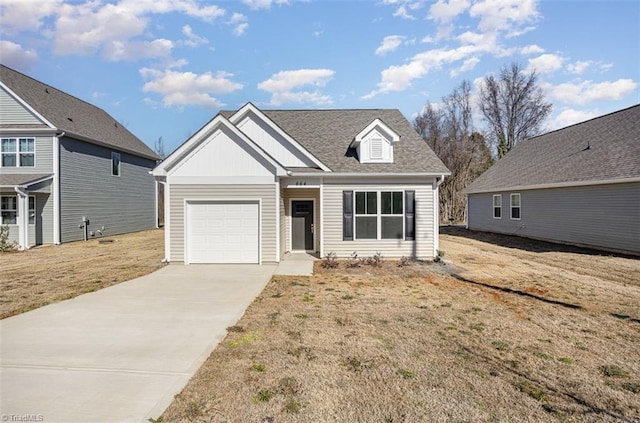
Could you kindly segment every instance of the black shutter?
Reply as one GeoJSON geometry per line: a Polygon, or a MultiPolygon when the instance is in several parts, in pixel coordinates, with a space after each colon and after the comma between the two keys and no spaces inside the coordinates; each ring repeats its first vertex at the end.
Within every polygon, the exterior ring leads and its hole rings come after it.
{"type": "Polygon", "coordinates": [[[353,241],[353,221],[354,217],[353,212],[353,191],[343,191],[343,241],[353,241]]]}
{"type": "Polygon", "coordinates": [[[405,240],[415,240],[415,191],[405,191],[405,240]]]}

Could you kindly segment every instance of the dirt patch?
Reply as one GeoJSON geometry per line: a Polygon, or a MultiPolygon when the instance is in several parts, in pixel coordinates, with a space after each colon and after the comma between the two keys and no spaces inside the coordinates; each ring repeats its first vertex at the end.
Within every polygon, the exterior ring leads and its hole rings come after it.
{"type": "Polygon", "coordinates": [[[637,387],[640,382],[640,324],[633,321],[640,309],[640,288],[637,282],[638,261],[629,258],[589,255],[587,259],[579,252],[553,252],[535,244],[524,250],[446,234],[441,241],[447,264],[415,264],[399,267],[397,262],[386,261],[379,267],[325,269],[318,267],[312,277],[274,277],[236,326],[227,335],[162,417],[165,422],[213,421],[218,422],[386,421],[391,422],[438,421],[548,421],[631,422],[640,419],[640,398],[637,387]],[[576,309],[562,304],[580,305],[576,309]]]}
{"type": "Polygon", "coordinates": [[[150,273],[160,268],[163,255],[163,230],[153,230],[98,239],[63,244],[58,246],[51,245],[38,247],[27,251],[0,253],[0,318],[4,318],[43,306],[55,302],[71,298],[150,273]]]}

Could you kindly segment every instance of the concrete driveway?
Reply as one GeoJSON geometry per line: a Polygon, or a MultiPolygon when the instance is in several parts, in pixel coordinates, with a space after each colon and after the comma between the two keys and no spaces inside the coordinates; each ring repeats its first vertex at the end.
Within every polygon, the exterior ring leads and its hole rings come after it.
{"type": "Polygon", "coordinates": [[[0,321],[0,420],[5,421],[81,422],[139,422],[159,416],[224,336],[227,327],[234,324],[243,314],[246,308],[264,287],[276,269],[276,265],[170,265],[150,275],[0,321]]]}

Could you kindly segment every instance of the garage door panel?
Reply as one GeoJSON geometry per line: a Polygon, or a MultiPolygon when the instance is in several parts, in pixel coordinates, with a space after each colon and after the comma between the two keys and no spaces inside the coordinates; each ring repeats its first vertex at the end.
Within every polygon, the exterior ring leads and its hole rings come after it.
{"type": "Polygon", "coordinates": [[[259,205],[256,201],[251,203],[243,202],[199,203],[187,203],[187,239],[185,244],[187,248],[187,259],[189,263],[259,263],[259,205]]]}

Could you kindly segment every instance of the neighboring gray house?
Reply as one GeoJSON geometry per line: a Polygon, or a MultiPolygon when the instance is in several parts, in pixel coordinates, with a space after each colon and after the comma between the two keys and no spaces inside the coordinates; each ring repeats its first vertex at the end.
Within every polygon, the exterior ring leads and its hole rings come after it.
{"type": "Polygon", "coordinates": [[[449,172],[398,110],[260,110],[249,102],[236,112],[221,112],[162,162],[152,173],[165,185],[165,256],[168,261],[190,263],[249,263],[278,262],[286,252],[307,251],[323,256],[332,251],[341,257],[347,257],[356,250],[361,257],[381,252],[385,257],[413,256],[422,259],[434,258],[438,248],[438,186],[449,172]]]}
{"type": "Polygon", "coordinates": [[[10,227],[10,240],[17,242],[20,248],[79,240],[100,234],[111,235],[156,228],[156,191],[154,179],[149,173],[156,165],[158,157],[154,152],[114,119],[101,109],[0,64],[0,224],[10,227]]]}
{"type": "Polygon", "coordinates": [[[636,254],[640,254],[640,104],[632,107],[526,140],[518,145],[483,174],[467,188],[468,229],[511,234],[563,243],[636,254]]]}

